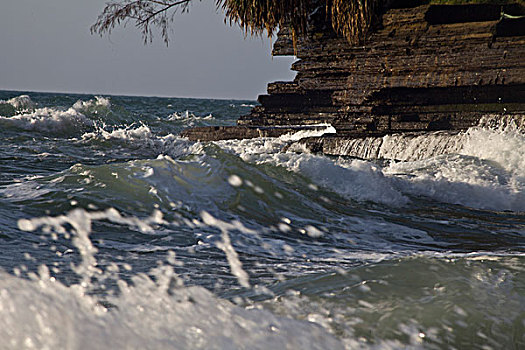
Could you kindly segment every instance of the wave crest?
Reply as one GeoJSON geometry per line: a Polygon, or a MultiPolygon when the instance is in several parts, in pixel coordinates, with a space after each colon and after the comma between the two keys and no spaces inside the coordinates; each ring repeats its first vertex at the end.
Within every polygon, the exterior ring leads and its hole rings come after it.
{"type": "Polygon", "coordinates": [[[28,131],[35,131],[52,134],[74,134],[81,130],[92,126],[94,123],[83,114],[72,108],[65,110],[60,110],[53,108],[45,107],[43,108],[38,108],[31,112],[15,115],[11,117],[0,117],[0,124],[9,127],[17,128],[28,131]]]}

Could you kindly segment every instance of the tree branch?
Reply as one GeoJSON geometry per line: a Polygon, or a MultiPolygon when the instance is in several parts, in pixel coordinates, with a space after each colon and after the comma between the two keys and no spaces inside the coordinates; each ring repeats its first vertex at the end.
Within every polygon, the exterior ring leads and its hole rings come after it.
{"type": "MultiPolygon", "coordinates": [[[[137,26],[139,26],[149,21],[154,17],[161,13],[166,11],[173,7],[187,3],[188,3],[192,0],[181,0],[174,3],[170,4],[159,10],[150,14],[149,16],[138,23],[137,22],[137,26]]],[[[151,1],[149,2],[160,3],[156,1],[155,1],[151,1]]]]}

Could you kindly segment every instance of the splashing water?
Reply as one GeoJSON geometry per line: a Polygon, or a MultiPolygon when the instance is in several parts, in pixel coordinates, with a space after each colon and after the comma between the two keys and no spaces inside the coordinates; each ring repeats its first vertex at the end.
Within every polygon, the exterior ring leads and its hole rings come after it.
{"type": "MultiPolygon", "coordinates": [[[[68,349],[130,347],[217,349],[250,347],[255,349],[278,348],[288,349],[301,348],[309,349],[342,348],[341,344],[320,327],[313,324],[277,317],[268,312],[255,309],[246,310],[216,297],[201,287],[184,287],[171,266],[161,265],[151,271],[152,278],[142,273],[132,278],[131,285],[122,280],[117,280],[118,294],[109,296],[105,302],[113,307],[108,309],[99,303],[96,296],[89,295],[89,291],[100,286],[93,281],[101,282],[109,278],[115,278],[114,274],[105,274],[97,267],[96,250],[89,238],[93,221],[104,220],[135,227],[144,232],[153,231],[151,226],[165,223],[159,211],[146,220],[124,217],[113,208],[102,212],[89,212],[77,209],[65,215],[18,221],[18,226],[25,231],[32,231],[43,226],[45,231],[67,234],[66,226],[71,224],[74,244],[81,256],[81,263],[73,269],[81,277],[81,282],[67,287],[50,276],[49,269],[44,265],[39,266],[39,276],[33,275],[31,282],[3,274],[0,297],[1,331],[2,339],[9,341],[3,344],[11,348],[49,348],[64,347],[68,349]]],[[[243,286],[248,287],[247,274],[243,271],[235,251],[227,241],[227,231],[231,225],[217,220],[207,213],[203,213],[203,222],[221,228],[223,232],[222,248],[228,257],[232,270],[243,286]]],[[[230,227],[243,227],[238,223],[230,227]]],[[[111,270],[116,271],[118,267],[113,265],[111,270]]]]}
{"type": "Polygon", "coordinates": [[[509,349],[525,347],[525,264],[524,138],[518,126],[506,121],[487,121],[462,133],[384,137],[344,146],[373,156],[359,159],[293,152],[300,138],[334,132],[330,125],[277,138],[195,143],[177,136],[188,125],[232,125],[239,116],[248,112],[253,102],[111,96],[93,96],[0,92],[0,201],[0,329],[1,349],[101,348],[251,348],[327,349],[476,348],[509,349]]]}

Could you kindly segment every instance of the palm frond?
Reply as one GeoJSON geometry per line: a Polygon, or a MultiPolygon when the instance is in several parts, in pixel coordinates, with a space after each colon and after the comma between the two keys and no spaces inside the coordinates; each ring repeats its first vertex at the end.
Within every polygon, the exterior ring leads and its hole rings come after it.
{"type": "MultiPolygon", "coordinates": [[[[287,26],[291,28],[294,38],[298,35],[306,35],[310,16],[315,9],[324,6],[326,10],[327,19],[332,25],[335,32],[343,36],[351,43],[355,43],[363,39],[370,28],[374,14],[380,10],[383,0],[215,0],[215,6],[225,12],[225,22],[239,25],[249,35],[261,35],[265,32],[271,37],[279,27],[287,26]]],[[[173,19],[173,14],[179,9],[186,11],[192,0],[115,0],[106,4],[104,9],[91,29],[91,33],[108,34],[118,25],[125,25],[131,21],[141,30],[145,42],[151,41],[153,34],[151,28],[158,27],[164,40],[168,44],[169,25],[173,19]]]]}

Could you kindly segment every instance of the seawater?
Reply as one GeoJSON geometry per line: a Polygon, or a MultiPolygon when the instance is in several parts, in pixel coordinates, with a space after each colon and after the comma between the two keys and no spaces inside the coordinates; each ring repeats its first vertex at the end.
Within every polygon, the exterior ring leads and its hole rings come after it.
{"type": "MultiPolygon", "coordinates": [[[[177,135],[188,126],[232,125],[256,103],[251,101],[81,95],[0,91],[0,349],[110,349],[115,348],[188,349],[525,349],[525,135],[510,124],[503,128],[475,127],[453,137],[462,139],[449,154],[414,157],[418,145],[393,143],[391,149],[382,149],[383,159],[369,161],[296,152],[288,146],[303,135],[203,143],[191,142],[177,135]],[[406,161],[388,159],[389,152],[406,161]]],[[[335,132],[328,125],[316,134],[335,132]]]]}

